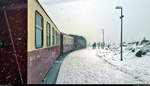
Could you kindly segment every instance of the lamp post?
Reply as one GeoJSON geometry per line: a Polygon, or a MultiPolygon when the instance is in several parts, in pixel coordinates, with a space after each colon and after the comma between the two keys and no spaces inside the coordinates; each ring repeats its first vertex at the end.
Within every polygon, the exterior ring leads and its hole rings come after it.
{"type": "Polygon", "coordinates": [[[104,50],[104,29],[101,29],[103,34],[103,40],[102,45],[104,50]]]}
{"type": "Polygon", "coordinates": [[[102,29],[103,33],[103,44],[104,42],[104,29],[102,29]]]}
{"type": "Polygon", "coordinates": [[[121,11],[121,17],[120,15],[121,23],[121,44],[120,42],[121,48],[121,61],[123,61],[123,51],[122,47],[123,43],[122,44],[123,37],[122,39],[123,35],[123,16],[124,18],[123,12],[123,8],[121,6],[117,6],[116,9],[120,9],[121,11]]]}

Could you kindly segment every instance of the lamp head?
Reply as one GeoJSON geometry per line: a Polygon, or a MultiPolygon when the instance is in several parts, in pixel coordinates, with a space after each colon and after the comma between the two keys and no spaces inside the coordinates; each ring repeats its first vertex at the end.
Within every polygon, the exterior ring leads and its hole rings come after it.
{"type": "Polygon", "coordinates": [[[121,6],[117,6],[116,9],[122,9],[122,7],[121,6]]]}

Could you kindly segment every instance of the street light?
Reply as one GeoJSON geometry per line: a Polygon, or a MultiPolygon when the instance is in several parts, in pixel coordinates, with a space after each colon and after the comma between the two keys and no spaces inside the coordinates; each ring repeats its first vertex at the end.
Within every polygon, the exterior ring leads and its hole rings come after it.
{"type": "Polygon", "coordinates": [[[123,52],[122,45],[123,45],[122,41],[123,37],[122,39],[123,33],[123,16],[124,18],[123,12],[123,8],[121,6],[117,6],[116,9],[121,9],[121,17],[120,15],[121,23],[121,44],[120,42],[121,48],[121,62],[123,59],[123,52]]]}
{"type": "Polygon", "coordinates": [[[104,29],[101,29],[103,33],[103,43],[102,41],[103,45],[103,49],[104,47],[104,29]]]}
{"type": "Polygon", "coordinates": [[[102,29],[103,35],[103,44],[104,42],[104,29],[102,29]]]}

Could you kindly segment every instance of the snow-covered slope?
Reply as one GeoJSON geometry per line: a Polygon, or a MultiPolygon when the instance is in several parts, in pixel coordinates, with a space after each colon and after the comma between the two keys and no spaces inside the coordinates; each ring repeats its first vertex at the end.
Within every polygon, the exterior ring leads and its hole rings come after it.
{"type": "Polygon", "coordinates": [[[97,50],[99,56],[101,57],[109,63],[117,68],[122,71],[144,82],[145,83],[149,83],[150,85],[150,51],[149,53],[150,49],[150,44],[148,43],[144,43],[146,44],[141,45],[131,44],[127,44],[127,46],[123,48],[123,61],[120,61],[120,53],[119,48],[113,48],[113,47],[112,45],[111,49],[105,50],[106,49],[102,50],[102,49],[97,50]],[[143,56],[142,54],[141,57],[137,57],[136,55],[139,51],[146,52],[143,56]]]}

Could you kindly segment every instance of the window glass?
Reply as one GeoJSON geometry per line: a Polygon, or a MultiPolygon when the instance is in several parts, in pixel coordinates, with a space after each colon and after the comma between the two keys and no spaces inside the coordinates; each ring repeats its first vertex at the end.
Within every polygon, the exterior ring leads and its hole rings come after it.
{"type": "Polygon", "coordinates": [[[56,44],[58,44],[58,33],[56,31],[56,44]]]}
{"type": "Polygon", "coordinates": [[[55,31],[53,27],[52,31],[53,29],[52,34],[52,41],[53,39],[52,44],[55,45],[55,31]]]}
{"type": "Polygon", "coordinates": [[[57,33],[57,43],[59,46],[59,33],[57,33]]]}
{"type": "Polygon", "coordinates": [[[37,11],[35,14],[36,18],[35,16],[36,20],[35,18],[35,27],[36,31],[35,29],[35,37],[36,35],[35,39],[36,43],[36,48],[41,48],[43,45],[43,18],[37,11]]]}
{"type": "Polygon", "coordinates": [[[58,46],[60,43],[60,35],[58,33],[58,46]]]}
{"type": "Polygon", "coordinates": [[[36,29],[36,47],[38,48],[42,47],[42,30],[38,29],[36,29]]]}
{"type": "Polygon", "coordinates": [[[41,21],[42,17],[36,12],[36,25],[41,26],[42,26],[42,19],[41,21]]]}
{"type": "Polygon", "coordinates": [[[47,23],[47,45],[49,48],[50,44],[50,25],[51,24],[47,23]]]}

